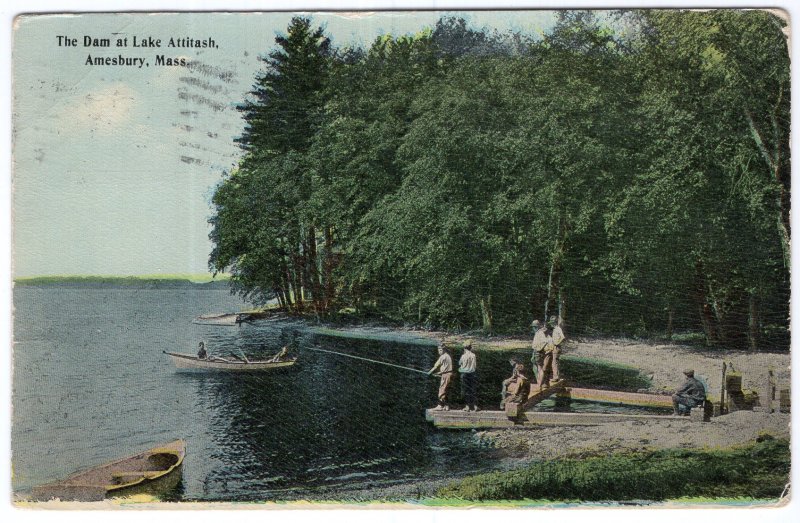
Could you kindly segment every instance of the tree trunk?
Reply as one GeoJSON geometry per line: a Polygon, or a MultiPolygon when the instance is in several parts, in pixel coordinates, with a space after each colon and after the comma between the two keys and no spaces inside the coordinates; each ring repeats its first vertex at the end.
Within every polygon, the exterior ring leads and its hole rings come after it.
{"type": "Polygon", "coordinates": [[[293,304],[291,286],[292,288],[292,283],[291,272],[288,264],[285,264],[283,268],[283,278],[284,282],[283,286],[284,298],[287,313],[291,313],[291,311],[293,304]]]}
{"type": "Polygon", "coordinates": [[[550,304],[556,295],[560,294],[560,282],[561,264],[566,236],[566,222],[563,213],[559,220],[559,231],[555,242],[554,249],[549,272],[547,297],[544,308],[545,318],[546,322],[550,313],[550,304]]]}
{"type": "Polygon", "coordinates": [[[491,333],[493,328],[493,322],[491,306],[491,295],[489,295],[485,298],[481,297],[480,302],[482,317],[483,331],[491,333]]]}
{"type": "Polygon", "coordinates": [[[790,225],[790,191],[782,184],[780,188],[780,193],[779,198],[781,211],[778,223],[778,227],[784,258],[784,264],[788,271],[791,269],[791,257],[790,236],[791,232],[790,225]]]}
{"type": "Polygon", "coordinates": [[[775,181],[779,184],[780,189],[777,201],[779,211],[778,222],[778,231],[784,255],[784,264],[788,270],[791,266],[790,237],[791,233],[790,222],[790,194],[791,172],[789,166],[784,164],[783,151],[785,147],[788,153],[789,144],[779,139],[775,142],[773,147],[768,148],[748,109],[744,108],[744,113],[752,137],[766,165],[775,181]]]}
{"type": "Polygon", "coordinates": [[[544,320],[547,321],[549,312],[549,308],[551,299],[553,293],[554,279],[554,274],[556,270],[556,262],[555,258],[551,261],[551,265],[549,271],[547,290],[547,295],[544,306],[544,320]]]}
{"type": "Polygon", "coordinates": [[[755,293],[750,291],[749,296],[748,319],[748,345],[750,350],[754,351],[758,349],[759,341],[759,322],[760,324],[758,301],[755,293]]]}
{"type": "Polygon", "coordinates": [[[278,300],[279,308],[285,311],[285,307],[284,300],[282,292],[283,292],[281,287],[276,287],[272,290],[278,300]]]}
{"type": "Polygon", "coordinates": [[[666,332],[666,340],[672,340],[673,334],[674,315],[674,311],[671,305],[668,309],[668,314],[666,332]]]}
{"type": "Polygon", "coordinates": [[[326,312],[333,310],[335,306],[335,290],[333,278],[333,271],[335,263],[333,248],[333,231],[331,227],[325,227],[324,231],[325,249],[325,256],[323,264],[323,280],[325,299],[324,307],[326,312]]]}
{"type": "Polygon", "coordinates": [[[719,340],[714,315],[711,307],[708,301],[706,280],[703,271],[702,262],[698,260],[695,265],[695,270],[694,299],[697,305],[700,319],[706,339],[706,345],[712,345],[717,344],[719,340]]]}
{"type": "Polygon", "coordinates": [[[295,254],[293,257],[293,269],[292,273],[293,278],[294,304],[295,310],[298,314],[302,313],[304,306],[304,287],[305,287],[303,266],[301,254],[295,254]]]}
{"type": "Polygon", "coordinates": [[[317,264],[316,232],[314,226],[310,226],[307,230],[307,237],[304,243],[306,254],[306,265],[312,300],[315,311],[318,316],[324,313],[323,306],[324,298],[321,290],[319,270],[317,264]]]}

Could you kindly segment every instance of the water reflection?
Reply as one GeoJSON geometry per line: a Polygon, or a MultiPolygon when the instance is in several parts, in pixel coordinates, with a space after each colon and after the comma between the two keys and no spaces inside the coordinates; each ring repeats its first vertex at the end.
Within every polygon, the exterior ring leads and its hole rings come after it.
{"type": "Polygon", "coordinates": [[[290,338],[295,340],[300,359],[295,367],[251,374],[212,373],[176,375],[175,379],[193,384],[199,399],[196,408],[203,411],[211,438],[207,461],[202,464],[195,463],[189,470],[205,477],[199,497],[209,499],[273,499],[285,497],[287,489],[304,489],[354,483],[395,481],[399,476],[417,474],[437,476],[478,467],[481,455],[468,452],[470,434],[452,433],[443,438],[428,426],[421,413],[435,394],[436,380],[417,373],[305,350],[323,344],[327,348],[418,368],[428,368],[436,355],[413,346],[372,342],[349,342],[283,333],[264,329],[251,329],[226,333],[209,333],[209,346],[219,354],[238,349],[254,359],[274,352],[290,338]],[[442,466],[429,470],[432,461],[438,461],[443,447],[447,456],[442,466]]]}

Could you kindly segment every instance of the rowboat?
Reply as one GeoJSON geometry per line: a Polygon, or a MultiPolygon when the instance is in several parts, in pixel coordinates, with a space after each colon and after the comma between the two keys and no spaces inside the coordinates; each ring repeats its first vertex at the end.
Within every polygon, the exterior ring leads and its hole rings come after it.
{"type": "Polygon", "coordinates": [[[91,468],[74,474],[60,481],[32,488],[32,499],[38,501],[57,499],[64,501],[99,501],[109,497],[127,496],[143,493],[151,493],[155,494],[168,492],[176,487],[181,479],[182,466],[185,454],[185,442],[181,439],[156,447],[135,455],[91,468]]]}
{"type": "Polygon", "coordinates": [[[204,325],[233,326],[240,326],[243,322],[247,322],[252,319],[250,314],[246,313],[218,313],[216,314],[207,314],[199,316],[192,321],[192,323],[204,325]]]}
{"type": "Polygon", "coordinates": [[[201,359],[196,356],[187,354],[167,352],[163,352],[170,356],[178,371],[231,371],[235,372],[248,371],[261,371],[289,367],[295,364],[296,358],[289,359],[275,362],[267,360],[262,360],[258,361],[250,360],[246,361],[226,358],[212,357],[205,359],[201,359]]]}

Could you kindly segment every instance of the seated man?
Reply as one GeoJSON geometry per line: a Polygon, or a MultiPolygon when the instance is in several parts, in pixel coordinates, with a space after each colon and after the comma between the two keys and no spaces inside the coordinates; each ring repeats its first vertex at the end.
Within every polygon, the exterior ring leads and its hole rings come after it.
{"type": "Polygon", "coordinates": [[[207,359],[208,355],[206,350],[205,348],[205,344],[202,340],[199,343],[199,349],[197,355],[198,359],[207,359]]]}
{"type": "Polygon", "coordinates": [[[683,415],[688,416],[692,408],[702,405],[705,400],[706,391],[702,383],[694,377],[694,370],[689,370],[683,371],[687,378],[683,385],[680,387],[672,397],[673,403],[674,415],[683,415]]]}
{"type": "Polygon", "coordinates": [[[503,381],[503,398],[500,405],[501,410],[505,408],[506,404],[510,402],[515,403],[524,403],[528,399],[530,391],[530,381],[524,363],[520,361],[514,360],[514,369],[511,377],[503,381]]]}
{"type": "Polygon", "coordinates": [[[284,361],[289,358],[288,357],[288,347],[284,346],[281,350],[270,359],[269,362],[275,363],[284,361]]]}

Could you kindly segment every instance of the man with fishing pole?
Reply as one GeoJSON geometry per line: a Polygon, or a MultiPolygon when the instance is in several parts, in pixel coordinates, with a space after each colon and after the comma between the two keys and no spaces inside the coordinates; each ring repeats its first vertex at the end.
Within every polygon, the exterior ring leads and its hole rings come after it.
{"type": "Polygon", "coordinates": [[[431,410],[449,410],[449,406],[447,402],[447,393],[452,379],[453,371],[453,365],[452,358],[444,344],[444,342],[440,342],[437,349],[439,357],[432,368],[427,373],[432,376],[437,370],[440,377],[440,383],[438,393],[438,405],[431,410]]]}

